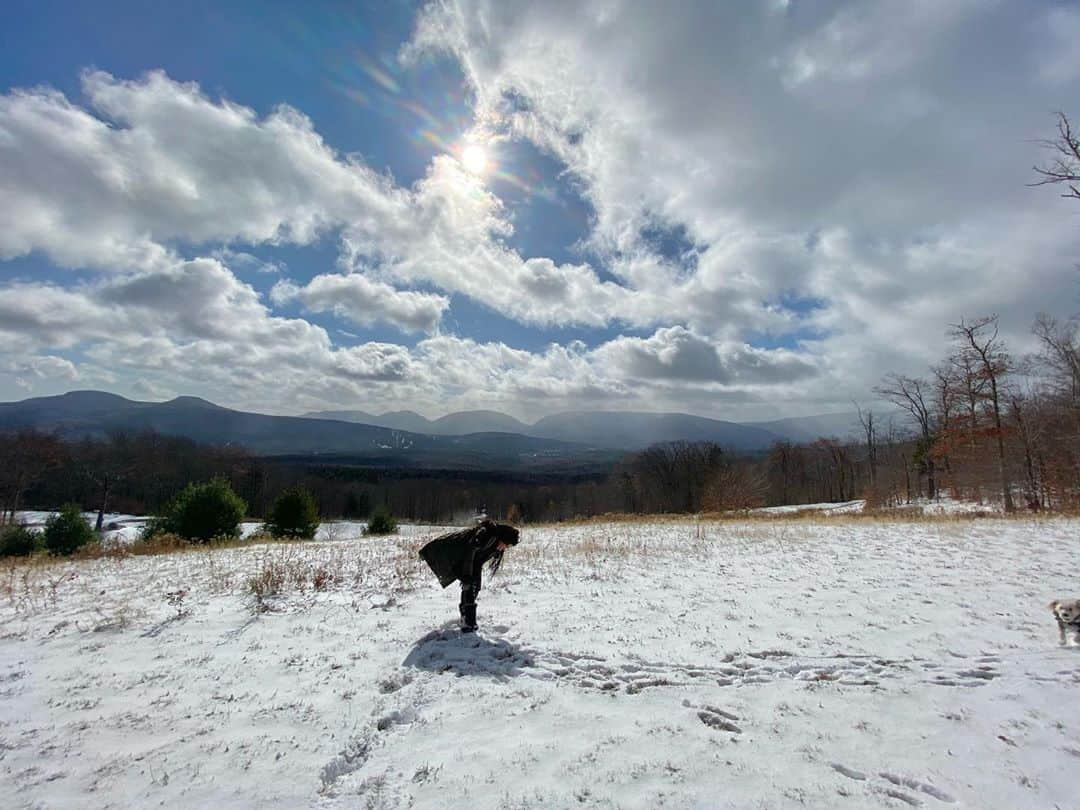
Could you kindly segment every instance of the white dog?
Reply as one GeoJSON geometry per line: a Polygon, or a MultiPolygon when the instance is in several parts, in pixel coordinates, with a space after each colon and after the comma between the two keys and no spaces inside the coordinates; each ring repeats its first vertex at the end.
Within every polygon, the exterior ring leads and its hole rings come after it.
{"type": "Polygon", "coordinates": [[[1080,599],[1074,600],[1054,600],[1049,606],[1057,621],[1060,637],[1059,643],[1064,646],[1067,642],[1067,634],[1072,633],[1072,644],[1080,647],[1080,599]]]}

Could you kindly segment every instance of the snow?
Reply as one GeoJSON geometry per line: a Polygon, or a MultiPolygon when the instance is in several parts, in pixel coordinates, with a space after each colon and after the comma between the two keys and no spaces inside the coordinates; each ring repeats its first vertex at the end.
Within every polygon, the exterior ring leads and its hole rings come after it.
{"type": "MultiPolygon", "coordinates": [[[[1002,514],[1004,510],[1000,502],[990,502],[982,503],[945,496],[934,499],[922,499],[915,501],[914,505],[922,509],[925,514],[955,515],[983,515],[1002,514]]],[[[1022,499],[1017,502],[1023,503],[1022,499]]]]}
{"type": "MultiPolygon", "coordinates": [[[[138,541],[149,517],[106,512],[103,519],[104,530],[102,539],[106,545],[125,545],[138,541]]],[[[322,522],[316,534],[315,540],[333,540],[349,537],[360,537],[364,532],[366,521],[335,520],[322,522]]],[[[45,511],[18,511],[16,515],[16,522],[37,530],[43,529],[47,519],[55,512],[45,511]]],[[[429,535],[434,531],[439,531],[440,527],[423,524],[401,524],[398,535],[405,536],[429,535]]],[[[245,521],[240,524],[240,535],[243,540],[261,533],[265,525],[263,521],[245,521]]],[[[96,524],[97,512],[84,512],[83,516],[91,526],[96,524]]]]}
{"type": "Polygon", "coordinates": [[[829,502],[765,507],[749,510],[751,514],[766,515],[790,515],[805,512],[819,512],[833,514],[841,514],[858,513],[863,511],[866,503],[864,499],[842,502],[829,502]]]}
{"type": "Polygon", "coordinates": [[[1075,594],[1080,520],[840,521],[826,517],[798,521],[616,523],[530,528],[480,595],[480,633],[464,637],[454,629],[457,589],[441,590],[414,552],[431,533],[192,551],[177,554],[7,566],[0,579],[0,807],[205,807],[738,808],[1075,807],[1080,747],[1080,648],[1061,648],[1047,602],[1075,594]],[[287,584],[259,610],[245,583],[277,570],[287,584]],[[318,571],[334,575],[329,588],[311,587],[318,571]]]}
{"type": "MultiPolygon", "coordinates": [[[[879,510],[887,513],[891,511],[918,512],[926,515],[985,516],[1003,514],[1003,509],[999,503],[982,503],[960,499],[950,496],[944,495],[933,499],[925,498],[914,499],[909,503],[891,507],[883,507],[879,510]]],[[[790,515],[814,512],[829,514],[855,514],[863,512],[866,506],[865,498],[842,502],[827,502],[766,507],[748,510],[751,515],[790,515]]]]}

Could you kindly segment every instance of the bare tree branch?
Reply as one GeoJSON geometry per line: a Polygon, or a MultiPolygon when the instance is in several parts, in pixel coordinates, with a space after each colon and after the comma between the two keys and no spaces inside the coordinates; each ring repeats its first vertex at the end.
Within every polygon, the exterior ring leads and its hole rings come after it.
{"type": "Polygon", "coordinates": [[[1080,155],[1080,139],[1074,134],[1067,116],[1062,112],[1058,112],[1058,135],[1055,139],[1038,141],[1055,154],[1047,165],[1032,167],[1041,178],[1029,184],[1031,186],[1054,184],[1065,184],[1068,189],[1061,197],[1080,199],[1080,155]]]}

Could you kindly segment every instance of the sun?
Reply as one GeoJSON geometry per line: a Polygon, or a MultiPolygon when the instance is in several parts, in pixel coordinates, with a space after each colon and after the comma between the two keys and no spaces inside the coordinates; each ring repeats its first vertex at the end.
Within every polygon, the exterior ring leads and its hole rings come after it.
{"type": "Polygon", "coordinates": [[[466,170],[473,174],[478,175],[483,174],[486,170],[488,166],[488,157],[486,151],[482,146],[475,144],[470,144],[464,148],[461,154],[461,161],[466,170]]]}

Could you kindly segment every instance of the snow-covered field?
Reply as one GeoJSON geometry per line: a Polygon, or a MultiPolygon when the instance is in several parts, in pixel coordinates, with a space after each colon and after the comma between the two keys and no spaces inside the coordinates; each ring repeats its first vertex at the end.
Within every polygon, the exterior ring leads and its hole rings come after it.
{"type": "Polygon", "coordinates": [[[526,529],[503,569],[480,593],[481,633],[463,637],[453,627],[457,589],[441,590],[414,554],[426,535],[247,547],[0,569],[0,807],[685,808],[1080,808],[1080,648],[1059,648],[1047,601],[1079,594],[1080,522],[1061,519],[892,523],[823,518],[816,520],[585,525],[526,529]],[[265,595],[260,613],[248,582],[280,581],[280,596],[265,595]]]}

